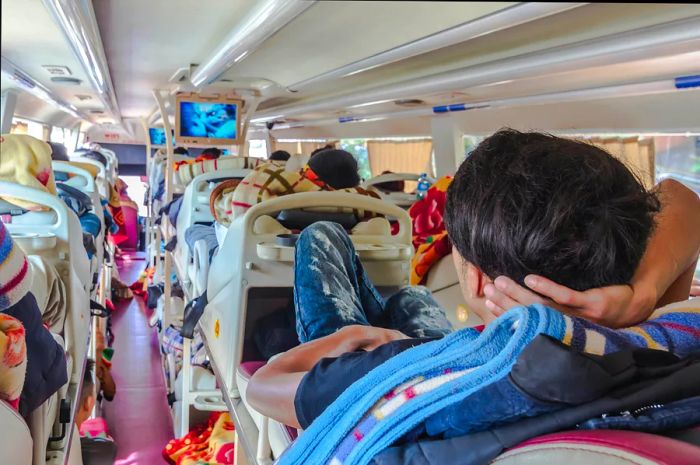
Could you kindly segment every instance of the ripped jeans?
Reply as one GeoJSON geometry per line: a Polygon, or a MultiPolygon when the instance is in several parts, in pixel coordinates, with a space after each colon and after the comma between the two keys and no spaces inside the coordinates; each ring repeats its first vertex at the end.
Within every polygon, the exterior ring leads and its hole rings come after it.
{"type": "Polygon", "coordinates": [[[444,312],[425,287],[405,287],[385,301],[368,278],[348,235],[339,224],[328,222],[317,222],[303,231],[296,244],[294,296],[297,335],[302,343],[317,339],[333,333],[344,326],[353,325],[366,325],[398,330],[412,338],[441,337],[454,331],[444,312]]]}

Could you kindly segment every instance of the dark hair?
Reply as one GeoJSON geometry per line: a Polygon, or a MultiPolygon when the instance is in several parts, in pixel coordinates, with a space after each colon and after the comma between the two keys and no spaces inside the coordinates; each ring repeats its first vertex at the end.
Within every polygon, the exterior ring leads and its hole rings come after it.
{"type": "MultiPolygon", "coordinates": [[[[374,184],[375,188],[385,192],[404,192],[405,188],[405,182],[402,180],[398,180],[396,181],[390,181],[374,184]]],[[[381,175],[389,174],[393,174],[393,172],[389,170],[383,171],[381,175]]]]}
{"type": "Polygon", "coordinates": [[[108,165],[107,159],[102,153],[92,150],[90,150],[82,154],[83,157],[96,161],[100,163],[106,168],[108,165]]]}
{"type": "Polygon", "coordinates": [[[324,151],[329,150],[333,150],[334,148],[334,146],[330,144],[327,144],[322,147],[320,147],[316,149],[311,152],[310,157],[312,157],[317,154],[324,151]]]}
{"type": "Polygon", "coordinates": [[[222,152],[220,149],[213,147],[209,148],[207,148],[203,150],[201,154],[202,156],[206,156],[214,158],[218,158],[221,156],[222,152]]]}
{"type": "Polygon", "coordinates": [[[91,394],[95,386],[94,376],[95,376],[94,370],[95,366],[95,362],[91,359],[87,359],[84,373],[81,393],[81,397],[80,399],[81,403],[91,394]]]}
{"type": "Polygon", "coordinates": [[[52,151],[51,155],[51,159],[55,161],[69,161],[66,148],[63,144],[52,142],[47,142],[50,146],[52,151]]]}
{"type": "Polygon", "coordinates": [[[355,187],[359,185],[360,179],[358,172],[358,165],[353,155],[344,150],[328,149],[317,153],[311,157],[308,163],[309,167],[326,183],[335,189],[341,189],[355,187]]]}
{"type": "Polygon", "coordinates": [[[288,161],[291,156],[289,152],[282,150],[277,150],[270,154],[269,159],[269,160],[274,161],[288,161]]]}
{"type": "Polygon", "coordinates": [[[605,151],[587,143],[534,132],[524,133],[504,128],[479,144],[460,167],[448,191],[445,212],[446,228],[454,246],[464,259],[493,279],[502,274],[522,283],[525,276],[531,273],[542,275],[576,290],[626,283],[630,281],[641,259],[654,226],[654,217],[660,206],[656,195],[646,190],[624,164],[605,151]]]}
{"type": "Polygon", "coordinates": [[[173,152],[174,154],[183,155],[189,155],[189,151],[184,147],[178,146],[180,147],[176,147],[173,152]]]}

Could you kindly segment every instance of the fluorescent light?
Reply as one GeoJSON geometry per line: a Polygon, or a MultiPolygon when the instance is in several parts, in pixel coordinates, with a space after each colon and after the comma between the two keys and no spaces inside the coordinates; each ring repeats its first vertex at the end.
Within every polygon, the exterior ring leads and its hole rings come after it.
{"type": "Polygon", "coordinates": [[[377,100],[350,106],[349,108],[358,108],[375,105],[380,104],[387,103],[393,101],[390,99],[384,99],[380,100],[377,100]]]}

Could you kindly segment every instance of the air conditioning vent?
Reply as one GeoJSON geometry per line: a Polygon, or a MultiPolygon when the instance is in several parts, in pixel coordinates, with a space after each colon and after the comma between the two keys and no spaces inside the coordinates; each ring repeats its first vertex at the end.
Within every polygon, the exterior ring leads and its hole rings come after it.
{"type": "Polygon", "coordinates": [[[82,81],[79,79],[72,77],[64,77],[61,76],[57,77],[51,77],[51,81],[58,84],[75,85],[80,85],[82,81]]]}
{"type": "Polygon", "coordinates": [[[75,95],[78,100],[83,101],[91,100],[92,98],[93,97],[89,95],[77,94],[75,95]]]}
{"type": "Polygon", "coordinates": [[[96,109],[88,110],[90,111],[88,112],[92,114],[97,114],[99,115],[104,114],[104,111],[102,110],[96,109]]]}
{"type": "Polygon", "coordinates": [[[424,100],[416,99],[400,99],[394,101],[394,104],[399,105],[397,106],[413,107],[426,105],[426,102],[424,100]]]}
{"type": "Polygon", "coordinates": [[[43,67],[50,75],[55,76],[71,76],[72,74],[69,68],[65,66],[55,65],[43,65],[43,67]]]}
{"type": "Polygon", "coordinates": [[[15,69],[12,78],[17,82],[25,87],[29,89],[33,89],[36,85],[32,79],[15,69]]]}

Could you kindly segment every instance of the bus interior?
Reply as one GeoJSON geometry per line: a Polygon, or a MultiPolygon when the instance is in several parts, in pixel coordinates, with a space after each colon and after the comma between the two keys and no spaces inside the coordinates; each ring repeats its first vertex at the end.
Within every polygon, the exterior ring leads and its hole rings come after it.
{"type": "Polygon", "coordinates": [[[700,463],[700,288],[700,8],[699,4],[635,3],[259,0],[3,0],[1,49],[0,254],[0,463],[10,465],[129,465],[514,464],[687,465],[700,463]],[[627,270],[624,278],[606,279],[589,263],[627,270]],[[558,246],[533,258],[542,236],[558,246]],[[537,236],[526,232],[548,221],[552,229],[537,236]],[[568,262],[560,276],[547,268],[559,260],[568,262]]]}

